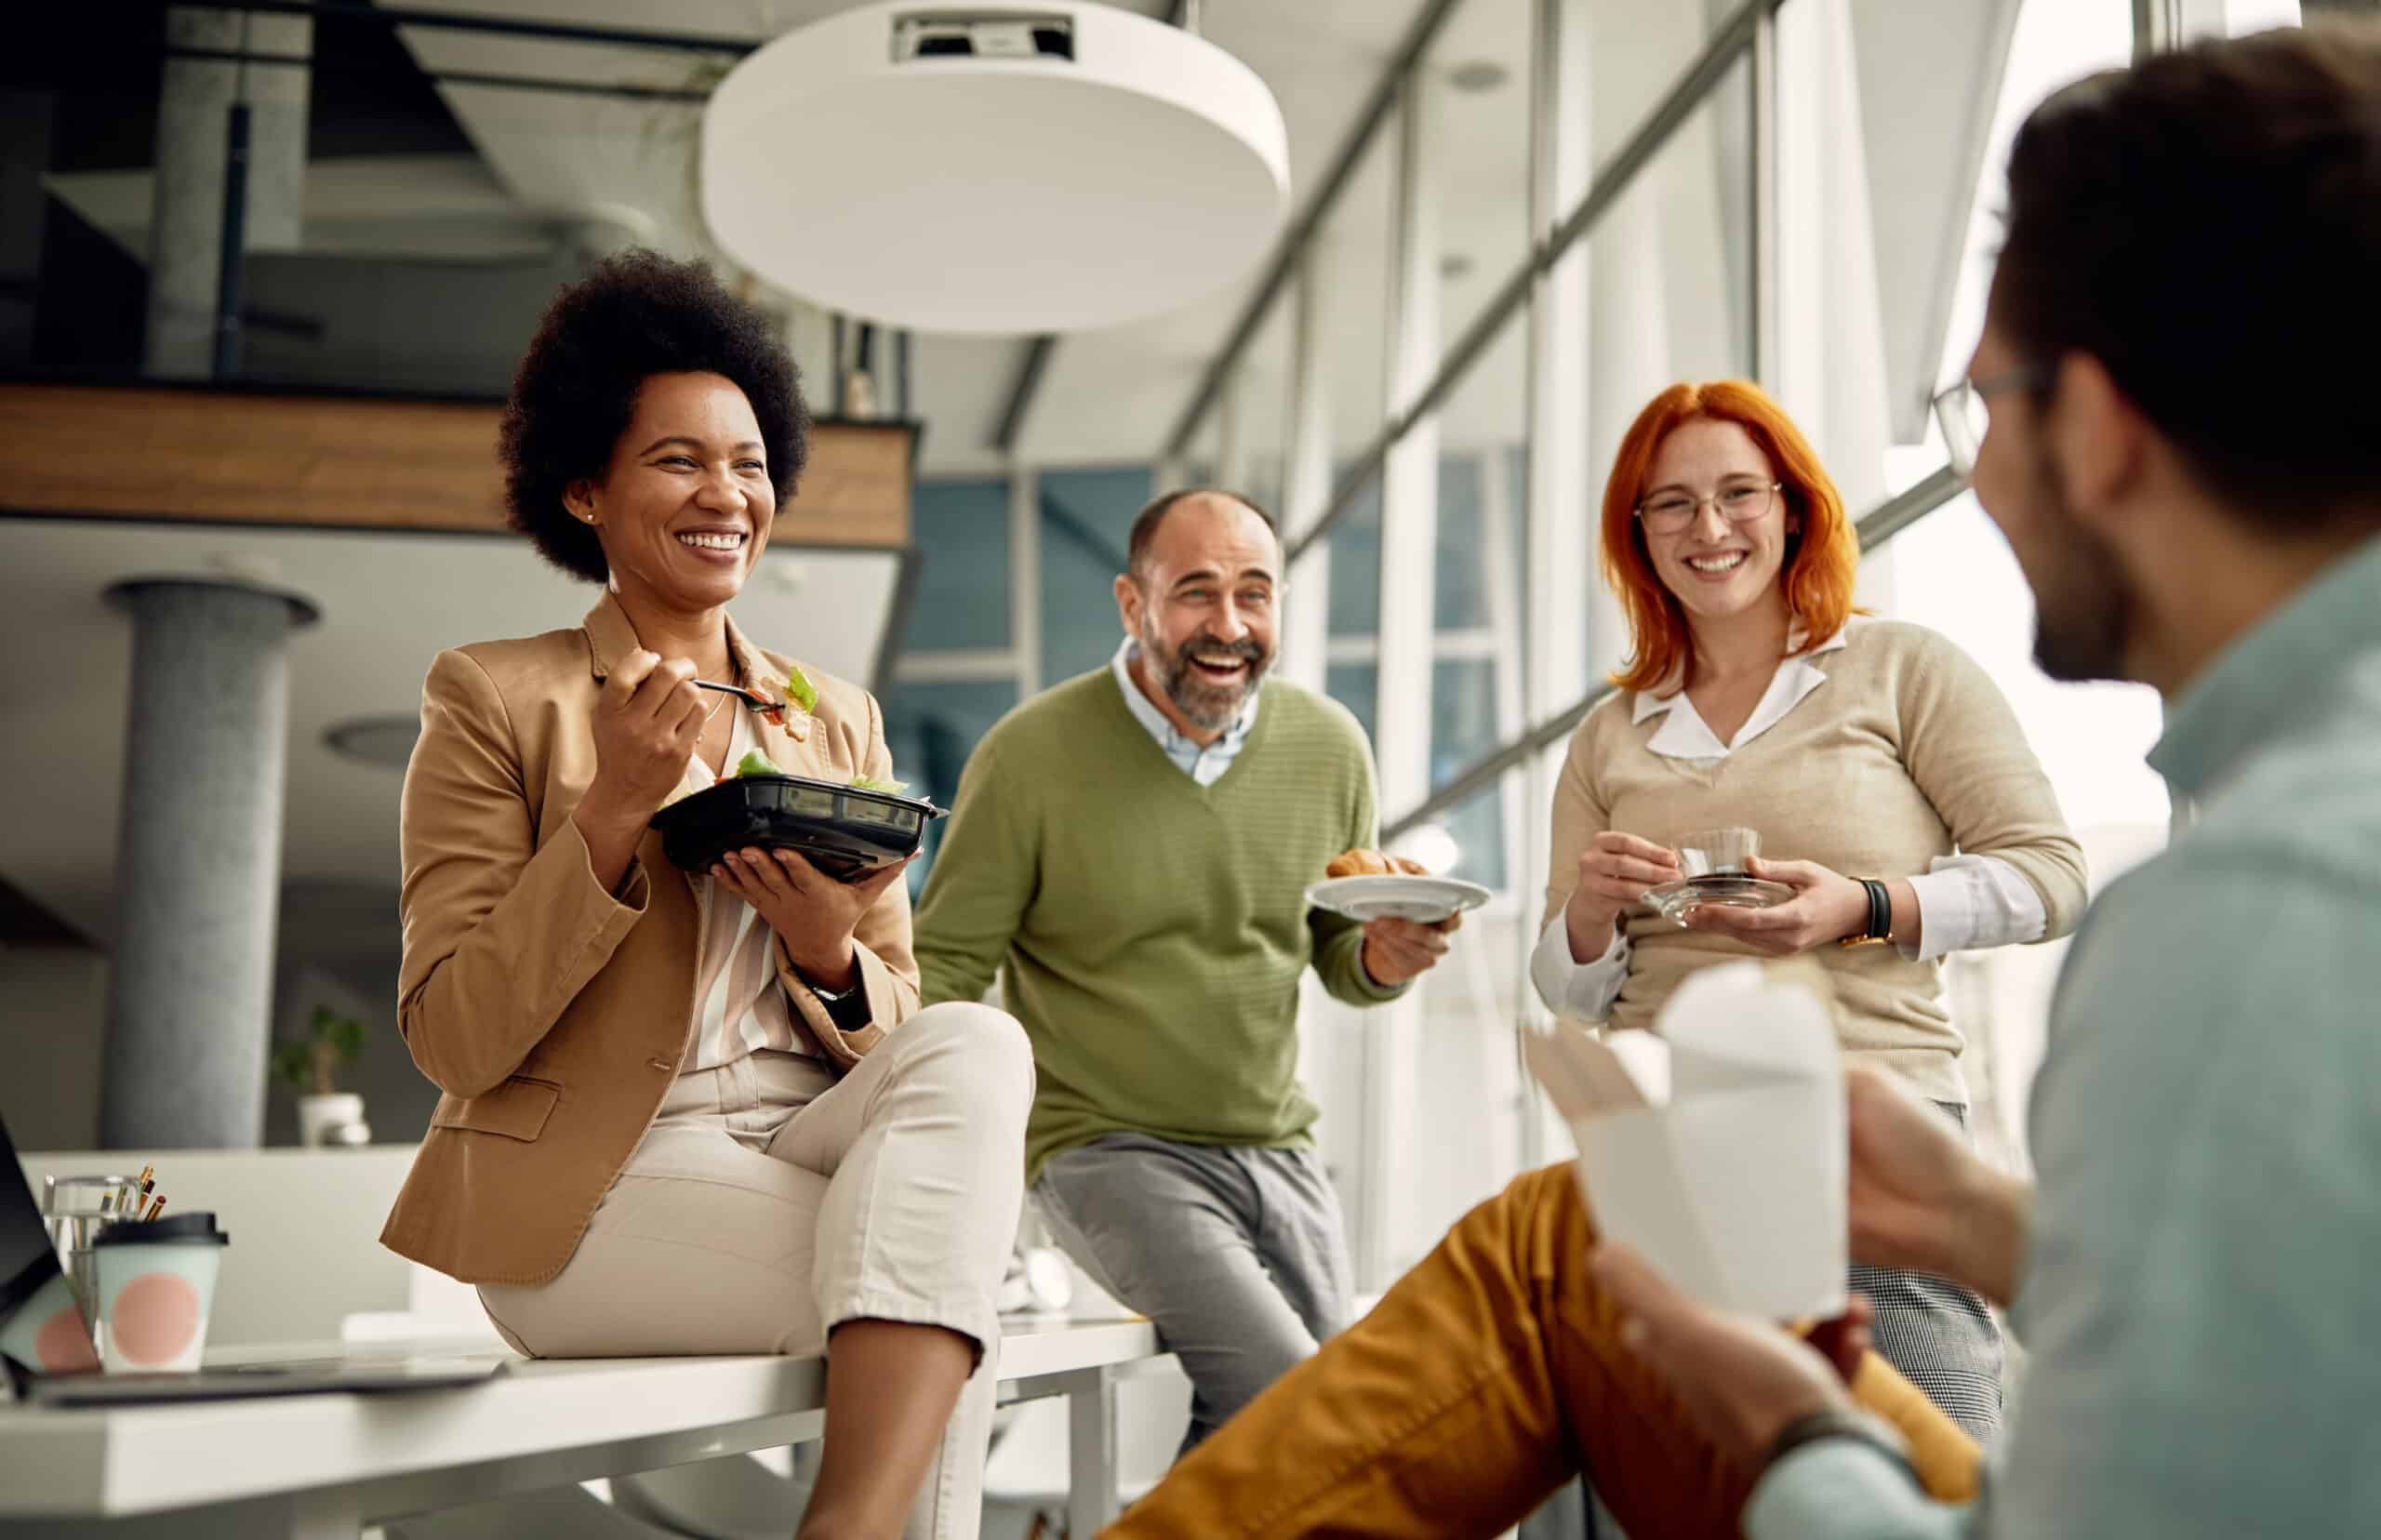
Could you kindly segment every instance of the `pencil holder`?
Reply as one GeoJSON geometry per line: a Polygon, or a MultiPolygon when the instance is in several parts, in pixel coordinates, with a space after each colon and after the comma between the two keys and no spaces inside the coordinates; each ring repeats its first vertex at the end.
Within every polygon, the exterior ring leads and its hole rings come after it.
{"type": "Polygon", "coordinates": [[[96,1328],[91,1243],[98,1232],[117,1220],[116,1201],[138,1188],[138,1178],[120,1175],[50,1175],[45,1178],[44,1221],[88,1327],[96,1328]]]}

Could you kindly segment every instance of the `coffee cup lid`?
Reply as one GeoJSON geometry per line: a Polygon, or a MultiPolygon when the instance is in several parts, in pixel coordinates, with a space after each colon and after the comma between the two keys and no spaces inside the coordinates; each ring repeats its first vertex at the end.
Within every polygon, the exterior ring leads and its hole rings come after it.
{"type": "Polygon", "coordinates": [[[131,1220],[117,1221],[103,1227],[90,1243],[95,1247],[115,1244],[157,1243],[197,1243],[228,1244],[228,1233],[217,1229],[213,1212],[192,1211],[148,1221],[131,1220]]]}

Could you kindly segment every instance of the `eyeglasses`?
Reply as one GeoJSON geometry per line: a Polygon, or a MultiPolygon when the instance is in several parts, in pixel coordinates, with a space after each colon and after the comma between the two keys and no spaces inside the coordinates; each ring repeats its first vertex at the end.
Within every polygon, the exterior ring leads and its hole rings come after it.
{"type": "Polygon", "coordinates": [[[2055,382],[2056,367],[2051,365],[2033,365],[1977,381],[1963,378],[1938,393],[1932,403],[1955,473],[1963,479],[1973,476],[1980,448],[1989,426],[1989,397],[2014,391],[2042,392],[2055,382]]]}
{"type": "Polygon", "coordinates": [[[1665,490],[1637,506],[1634,512],[1650,534],[1674,535],[1691,526],[1705,503],[1713,505],[1724,520],[1734,524],[1756,521],[1769,511],[1782,483],[1759,484],[1747,482],[1728,485],[1709,498],[1699,498],[1680,490],[1665,490]]]}

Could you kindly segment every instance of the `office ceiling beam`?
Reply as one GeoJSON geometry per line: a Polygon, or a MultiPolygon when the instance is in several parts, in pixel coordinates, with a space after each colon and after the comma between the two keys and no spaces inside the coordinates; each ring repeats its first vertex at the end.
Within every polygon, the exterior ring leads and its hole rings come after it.
{"type": "Polygon", "coordinates": [[[989,442],[991,447],[1004,454],[1014,454],[1020,440],[1027,418],[1044,378],[1057,339],[1046,333],[1026,340],[1018,371],[989,442]]]}
{"type": "Polygon", "coordinates": [[[1279,242],[1270,263],[1221,348],[1217,350],[1164,445],[1160,458],[1177,459],[1184,455],[1226,381],[1266,318],[1272,303],[1291,284],[1299,262],[1399,100],[1404,85],[1456,6],[1457,0],[1431,0],[1406,34],[1319,187],[1279,242]]]}

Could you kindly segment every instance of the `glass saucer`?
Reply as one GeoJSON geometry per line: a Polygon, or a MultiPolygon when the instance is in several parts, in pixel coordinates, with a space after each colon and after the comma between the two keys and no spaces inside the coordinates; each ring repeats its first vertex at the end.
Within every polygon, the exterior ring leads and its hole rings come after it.
{"type": "Polygon", "coordinates": [[[1765,909],[1786,903],[1795,897],[1795,890],[1783,884],[1737,873],[1718,873],[1694,877],[1652,889],[1645,896],[1645,903],[1665,920],[1683,924],[1682,916],[1687,909],[1699,905],[1748,909],[1765,909]]]}

